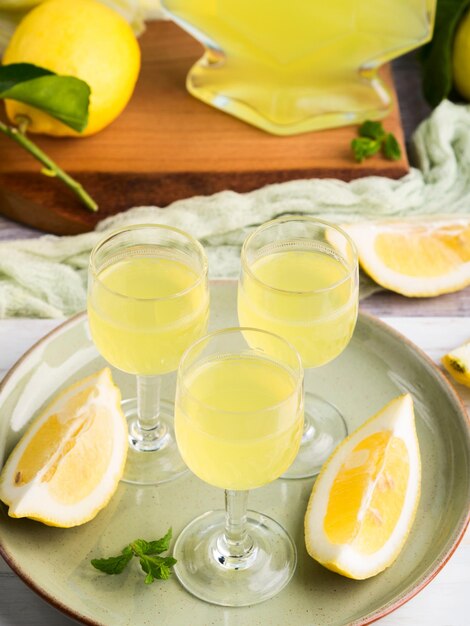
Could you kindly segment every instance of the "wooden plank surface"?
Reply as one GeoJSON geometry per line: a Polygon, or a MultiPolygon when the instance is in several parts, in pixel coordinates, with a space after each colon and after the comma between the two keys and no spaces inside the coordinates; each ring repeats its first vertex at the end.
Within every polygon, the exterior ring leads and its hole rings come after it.
{"type": "MultiPolygon", "coordinates": [[[[381,316],[405,316],[403,317],[447,316],[460,317],[469,319],[470,313],[470,286],[460,291],[435,297],[423,298],[410,298],[388,291],[379,292],[364,300],[361,304],[363,310],[381,316]]],[[[470,320],[467,321],[468,333],[467,341],[470,338],[470,320]]]]}
{"type": "MultiPolygon", "coordinates": [[[[171,22],[153,22],[141,39],[143,66],[134,96],[123,114],[109,127],[95,136],[81,139],[38,138],[39,145],[67,171],[74,175],[98,201],[101,211],[95,215],[83,209],[73,195],[57,181],[40,175],[38,163],[5,136],[0,137],[0,187],[9,193],[0,197],[0,211],[11,218],[48,232],[71,234],[90,230],[98,220],[134,205],[155,204],[163,207],[174,200],[200,194],[206,195],[225,189],[248,191],[266,184],[301,178],[332,177],[346,180],[373,174],[399,178],[408,171],[408,163],[405,152],[401,160],[395,162],[376,156],[360,164],[353,162],[349,144],[356,133],[356,127],[348,127],[288,137],[272,136],[192,98],[185,90],[185,77],[190,67],[201,55],[202,47],[193,39],[171,22]],[[22,203],[18,196],[34,201],[43,208],[22,203]]],[[[385,67],[383,76],[393,91],[394,107],[385,122],[386,129],[394,132],[402,146],[404,142],[399,109],[390,69],[385,67]]]]}
{"type": "MultiPolygon", "coordinates": [[[[382,626],[466,626],[468,622],[468,590],[470,583],[470,535],[468,531],[461,544],[449,562],[434,580],[412,600],[378,622],[382,626]]],[[[60,613],[36,596],[8,567],[0,557],[0,626],[71,626],[76,623],[60,613]]],[[[388,317],[383,320],[404,334],[424,350],[436,361],[451,348],[468,339],[468,320],[451,317],[388,317]]],[[[18,320],[0,320],[0,379],[18,356],[27,349],[44,334],[60,323],[56,320],[18,320]]],[[[456,386],[466,404],[470,409],[470,390],[456,386]]]]}

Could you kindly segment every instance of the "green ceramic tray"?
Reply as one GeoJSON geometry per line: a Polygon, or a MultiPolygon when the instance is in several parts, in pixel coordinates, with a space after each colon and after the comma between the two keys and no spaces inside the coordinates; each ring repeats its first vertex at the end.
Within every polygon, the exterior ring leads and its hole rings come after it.
{"type": "MultiPolygon", "coordinates": [[[[171,524],[175,537],[189,520],[207,510],[223,507],[223,491],[211,488],[189,474],[173,482],[157,487],[138,488],[121,484],[109,505],[89,524],[70,530],[48,528],[32,521],[8,519],[4,505],[0,506],[0,552],[13,569],[48,602],[84,623],[111,626],[162,624],[169,626],[267,626],[367,624],[400,606],[425,586],[445,564],[465,531],[470,503],[470,439],[468,419],[458,397],[435,366],[409,342],[377,320],[361,315],[351,344],[340,358],[315,372],[310,387],[330,397],[344,413],[351,431],[396,395],[408,390],[414,397],[423,466],[422,497],[413,531],[396,563],[382,574],[363,582],[353,581],[327,571],[308,557],[303,544],[303,516],[313,481],[279,481],[250,493],[250,506],[281,521],[296,540],[299,554],[298,568],[292,581],[280,595],[262,604],[241,609],[226,609],[201,602],[189,595],[175,579],[146,587],[137,568],[114,578],[99,574],[88,564],[92,557],[116,553],[135,537],[152,538],[161,536],[171,524]]],[[[0,395],[0,466],[28,421],[54,392],[104,365],[90,341],[84,314],[65,323],[36,345],[12,370],[4,381],[0,395]]],[[[212,285],[212,327],[236,325],[235,283],[212,285]]],[[[115,378],[125,397],[132,395],[133,379],[115,371],[115,378]]],[[[165,388],[169,395],[174,389],[174,376],[169,376],[165,388]]]]}

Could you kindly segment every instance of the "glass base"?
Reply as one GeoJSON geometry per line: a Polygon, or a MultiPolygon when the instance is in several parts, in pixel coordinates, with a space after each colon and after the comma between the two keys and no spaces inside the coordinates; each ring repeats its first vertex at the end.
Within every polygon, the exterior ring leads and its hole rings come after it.
{"type": "Polygon", "coordinates": [[[319,396],[309,393],[305,393],[305,426],[298,454],[289,469],[281,477],[285,479],[297,479],[313,477],[317,475],[338,444],[347,436],[348,432],[344,418],[335,406],[319,396]]]}
{"type": "Polygon", "coordinates": [[[329,84],[320,89],[314,84],[294,82],[284,85],[282,75],[277,74],[256,83],[249,82],[246,77],[258,72],[261,77],[266,74],[266,66],[255,69],[234,64],[221,64],[212,62],[213,51],[207,53],[191,69],[187,77],[186,86],[191,95],[216,108],[274,135],[286,136],[361,123],[368,119],[376,120],[384,118],[390,113],[393,103],[389,86],[378,76],[376,67],[367,76],[356,71],[349,74],[342,74],[342,82],[329,84]]]}
{"type": "Polygon", "coordinates": [[[174,547],[173,555],[178,561],[174,568],[176,575],[181,583],[190,593],[207,602],[223,606],[243,606],[252,605],[269,599],[281,591],[289,582],[295,570],[297,558],[296,548],[288,533],[275,521],[265,515],[252,511],[247,512],[247,531],[250,541],[251,548],[247,554],[242,557],[227,556],[223,549],[224,543],[223,539],[226,517],[225,510],[208,512],[190,522],[178,537],[174,547]]]}
{"type": "Polygon", "coordinates": [[[170,481],[184,474],[188,469],[181,457],[175,439],[173,423],[174,405],[168,401],[162,400],[160,404],[161,413],[158,431],[140,431],[137,427],[137,399],[126,400],[121,404],[128,423],[129,431],[129,446],[127,460],[122,481],[127,483],[144,486],[149,485],[154,485],[170,481]]]}

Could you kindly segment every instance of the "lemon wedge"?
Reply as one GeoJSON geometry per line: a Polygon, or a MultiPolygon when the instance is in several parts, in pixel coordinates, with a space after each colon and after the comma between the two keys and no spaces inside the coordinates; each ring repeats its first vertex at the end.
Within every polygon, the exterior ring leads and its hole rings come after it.
{"type": "Polygon", "coordinates": [[[456,381],[470,388],[470,341],[451,351],[442,358],[442,362],[445,368],[456,381]]]}
{"type": "Polygon", "coordinates": [[[392,564],[400,552],[412,526],[420,496],[421,468],[418,442],[415,427],[412,397],[408,394],[396,398],[354,432],[337,447],[317,478],[309,501],[305,518],[305,538],[308,553],[327,568],[350,578],[363,579],[373,576],[392,564]]]}
{"type": "Polygon", "coordinates": [[[28,517],[52,526],[69,527],[85,523],[93,518],[108,502],[114,493],[124,470],[127,453],[127,426],[120,404],[120,392],[113,382],[109,368],[104,369],[69,387],[56,397],[33,422],[13,450],[0,475],[0,499],[9,506],[9,516],[17,518],[28,517]]]}
{"type": "Polygon", "coordinates": [[[470,219],[447,219],[374,222],[351,224],[343,227],[353,239],[358,249],[359,261],[363,269],[380,285],[403,295],[413,297],[427,297],[456,291],[470,285],[470,219]]]}

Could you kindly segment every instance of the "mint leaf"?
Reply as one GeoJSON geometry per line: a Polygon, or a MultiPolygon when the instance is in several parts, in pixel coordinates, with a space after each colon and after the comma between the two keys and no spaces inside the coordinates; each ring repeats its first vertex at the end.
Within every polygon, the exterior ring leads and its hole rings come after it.
{"type": "Polygon", "coordinates": [[[381,146],[381,142],[367,137],[360,137],[358,138],[354,138],[351,143],[351,147],[353,151],[355,160],[358,162],[362,162],[364,159],[369,157],[375,154],[380,150],[381,146]]]}
{"type": "Polygon", "coordinates": [[[399,143],[395,137],[392,133],[388,133],[385,138],[383,145],[383,150],[384,154],[388,159],[392,160],[396,160],[400,159],[401,155],[401,149],[399,143]]]}
{"type": "Polygon", "coordinates": [[[107,574],[114,575],[122,573],[122,572],[133,557],[133,550],[128,546],[123,549],[121,555],[118,556],[100,559],[95,559],[91,560],[92,566],[101,571],[107,574]]]}
{"type": "Polygon", "coordinates": [[[177,561],[171,557],[147,556],[145,555],[140,558],[140,564],[143,570],[147,575],[145,579],[145,584],[151,584],[155,579],[166,580],[171,576],[171,569],[177,561]]]}
{"type": "Polygon", "coordinates": [[[132,542],[129,546],[133,551],[135,556],[139,556],[147,554],[148,546],[148,542],[142,539],[136,539],[136,540],[132,542]]]}
{"type": "Polygon", "coordinates": [[[148,548],[146,554],[160,554],[168,550],[169,546],[172,536],[172,528],[169,529],[165,536],[158,540],[154,541],[148,543],[148,548]]]}
{"type": "Polygon", "coordinates": [[[121,555],[104,559],[94,559],[90,562],[95,568],[107,574],[118,574],[122,572],[134,555],[139,559],[142,570],[146,573],[145,584],[151,584],[155,579],[166,580],[171,576],[171,569],[177,561],[172,557],[162,557],[157,555],[167,550],[172,536],[172,530],[170,527],[166,534],[160,539],[148,542],[142,539],[136,539],[123,549],[121,555]]]}
{"type": "Polygon", "coordinates": [[[88,116],[89,100],[91,91],[86,82],[71,76],[59,76],[50,71],[31,64],[22,63],[0,66],[0,99],[12,99],[34,107],[47,113],[75,130],[80,132],[84,130],[88,122],[88,116]]]}
{"type": "Polygon", "coordinates": [[[165,562],[161,565],[160,570],[160,574],[159,578],[163,580],[164,580],[168,579],[171,575],[171,568],[176,564],[177,560],[171,557],[166,557],[165,562]]]}
{"type": "Polygon", "coordinates": [[[159,539],[154,541],[148,542],[142,539],[138,539],[131,543],[130,545],[134,552],[136,556],[151,555],[159,554],[168,550],[169,546],[172,536],[172,530],[170,527],[165,536],[159,539]]]}
{"type": "Polygon", "coordinates": [[[361,137],[367,137],[372,139],[381,141],[385,136],[385,131],[381,122],[366,120],[359,128],[358,132],[361,137]]]}
{"type": "Polygon", "coordinates": [[[358,128],[359,137],[352,139],[351,146],[356,161],[361,162],[366,158],[374,155],[382,148],[385,157],[392,160],[398,160],[401,156],[401,148],[395,136],[391,133],[386,133],[381,122],[367,120],[358,128]]]}
{"type": "Polygon", "coordinates": [[[435,107],[451,93],[453,80],[452,71],[452,54],[453,42],[457,24],[467,8],[470,7],[470,0],[439,0],[437,4],[433,38],[422,50],[421,57],[423,68],[423,93],[430,106],[435,107]]]}

